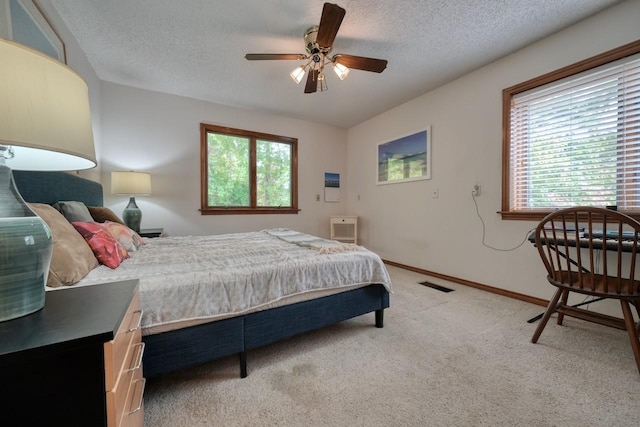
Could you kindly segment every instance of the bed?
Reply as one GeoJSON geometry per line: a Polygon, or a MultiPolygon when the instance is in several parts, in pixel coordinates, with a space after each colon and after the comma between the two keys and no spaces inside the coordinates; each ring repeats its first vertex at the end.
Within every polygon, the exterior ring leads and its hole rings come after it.
{"type": "MultiPolygon", "coordinates": [[[[273,229],[222,235],[144,239],[144,244],[115,270],[100,264],[73,286],[89,286],[94,284],[136,278],[140,280],[141,305],[144,311],[142,324],[145,349],[143,364],[146,377],[153,377],[235,354],[239,357],[241,378],[247,376],[247,351],[368,313],[375,313],[375,327],[383,328],[384,310],[390,306],[391,282],[383,263],[377,255],[361,247],[334,242],[288,229],[273,229]],[[174,254],[182,261],[169,265],[165,260],[174,254]],[[205,301],[222,301],[217,306],[201,304],[205,301]],[[180,308],[181,300],[187,300],[186,308],[180,308]],[[159,306],[169,307],[169,314],[159,306]]],[[[101,184],[67,173],[14,171],[14,181],[26,202],[50,205],[60,201],[77,201],[89,206],[103,206],[103,194],[101,184]]]]}

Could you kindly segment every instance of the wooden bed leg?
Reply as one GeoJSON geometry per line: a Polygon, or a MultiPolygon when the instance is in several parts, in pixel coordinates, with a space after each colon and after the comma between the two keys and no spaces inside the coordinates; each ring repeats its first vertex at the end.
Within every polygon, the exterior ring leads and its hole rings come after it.
{"type": "Polygon", "coordinates": [[[383,328],[384,324],[384,309],[380,309],[375,311],[375,326],[378,328],[383,328]]]}
{"type": "Polygon", "coordinates": [[[239,353],[240,369],[241,378],[246,378],[247,376],[247,369],[246,356],[246,352],[244,351],[239,353]]]}

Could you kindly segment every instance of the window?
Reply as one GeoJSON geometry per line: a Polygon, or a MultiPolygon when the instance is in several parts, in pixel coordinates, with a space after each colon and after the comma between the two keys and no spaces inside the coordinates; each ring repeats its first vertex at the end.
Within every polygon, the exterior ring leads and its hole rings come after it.
{"type": "Polygon", "coordinates": [[[298,213],[297,202],[297,139],[205,124],[201,125],[201,214],[258,214],[281,213],[298,213]]]}
{"type": "Polygon", "coordinates": [[[626,213],[640,215],[640,40],[581,62],[507,89],[503,90],[503,182],[502,215],[504,219],[539,219],[555,209],[573,206],[615,206],[626,213]]]}

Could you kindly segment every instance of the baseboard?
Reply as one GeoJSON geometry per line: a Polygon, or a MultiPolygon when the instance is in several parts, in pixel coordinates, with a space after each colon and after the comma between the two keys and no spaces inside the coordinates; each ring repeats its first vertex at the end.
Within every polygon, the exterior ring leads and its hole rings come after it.
{"type": "Polygon", "coordinates": [[[545,307],[548,305],[549,301],[539,298],[483,284],[443,274],[403,264],[388,260],[383,260],[384,263],[393,266],[429,276],[438,278],[452,282],[482,290],[496,294],[520,300],[545,307]]]}

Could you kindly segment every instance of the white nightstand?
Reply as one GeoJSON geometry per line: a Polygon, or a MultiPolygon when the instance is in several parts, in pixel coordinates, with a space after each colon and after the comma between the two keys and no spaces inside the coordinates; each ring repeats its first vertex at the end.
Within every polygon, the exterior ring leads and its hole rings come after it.
{"type": "Polygon", "coordinates": [[[357,227],[358,217],[356,216],[340,215],[342,216],[330,216],[330,229],[331,239],[335,240],[357,244],[357,227]]]}

